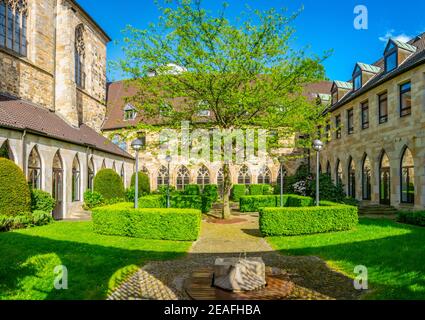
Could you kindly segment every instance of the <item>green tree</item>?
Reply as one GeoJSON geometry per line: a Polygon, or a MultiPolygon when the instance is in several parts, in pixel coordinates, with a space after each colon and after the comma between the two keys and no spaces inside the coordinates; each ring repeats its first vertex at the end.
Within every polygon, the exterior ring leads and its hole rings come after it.
{"type": "MultiPolygon", "coordinates": [[[[222,129],[248,128],[252,127],[272,129],[279,138],[274,141],[282,141],[299,132],[308,135],[316,130],[317,120],[322,112],[315,101],[311,101],[302,94],[305,85],[324,78],[323,57],[309,56],[305,50],[293,50],[291,41],[295,31],[291,25],[299,13],[287,14],[286,10],[278,11],[274,9],[259,11],[247,10],[232,24],[226,17],[226,9],[228,5],[224,3],[221,10],[216,14],[203,9],[201,0],[176,0],[157,3],[161,14],[157,23],[152,23],[145,31],[129,26],[126,30],[124,45],[125,58],[115,63],[122,71],[130,76],[129,84],[136,87],[138,92],[131,100],[136,107],[142,109],[144,114],[157,117],[160,111],[165,122],[168,117],[170,126],[184,120],[190,121],[193,126],[205,126],[205,122],[196,121],[198,113],[207,108],[213,113],[207,126],[222,129]],[[155,77],[149,76],[153,69],[157,73],[155,77]],[[178,108],[171,102],[179,100],[178,108]],[[164,105],[168,107],[164,112],[164,105]]],[[[229,197],[231,188],[229,161],[224,161],[224,192],[223,219],[230,215],[229,197]]]]}

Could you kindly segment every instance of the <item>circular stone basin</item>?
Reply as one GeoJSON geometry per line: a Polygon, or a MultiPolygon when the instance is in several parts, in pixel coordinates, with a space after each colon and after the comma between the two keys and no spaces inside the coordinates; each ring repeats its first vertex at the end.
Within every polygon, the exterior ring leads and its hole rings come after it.
{"type": "Polygon", "coordinates": [[[232,292],[217,288],[212,285],[213,279],[213,268],[206,267],[195,271],[190,278],[186,281],[185,290],[189,297],[194,300],[282,300],[287,298],[291,294],[295,287],[295,285],[290,281],[284,279],[284,276],[280,275],[273,275],[269,269],[266,273],[266,279],[267,285],[265,288],[254,291],[236,292],[232,292]]]}

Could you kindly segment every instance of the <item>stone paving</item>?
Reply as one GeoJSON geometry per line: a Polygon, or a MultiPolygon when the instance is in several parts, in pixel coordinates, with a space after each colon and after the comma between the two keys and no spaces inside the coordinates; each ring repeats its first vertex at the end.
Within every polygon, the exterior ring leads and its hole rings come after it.
{"type": "Polygon", "coordinates": [[[167,261],[152,261],[144,266],[110,295],[108,299],[117,300],[145,299],[166,300],[189,299],[184,289],[184,283],[195,270],[213,265],[216,258],[221,257],[258,256],[262,257],[268,267],[277,268],[286,274],[289,280],[293,282],[295,288],[289,298],[294,299],[356,299],[360,297],[359,292],[354,289],[352,280],[328,267],[325,262],[316,257],[305,257],[285,256],[275,252],[260,234],[258,227],[258,216],[254,215],[238,216],[240,222],[225,224],[217,223],[212,219],[205,218],[202,224],[201,235],[198,241],[194,242],[189,252],[184,258],[167,261]]]}

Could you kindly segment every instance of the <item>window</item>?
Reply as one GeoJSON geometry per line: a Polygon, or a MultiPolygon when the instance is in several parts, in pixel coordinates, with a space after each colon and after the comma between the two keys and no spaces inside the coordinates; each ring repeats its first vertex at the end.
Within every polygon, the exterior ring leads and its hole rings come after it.
{"type": "Polygon", "coordinates": [[[353,134],[354,132],[354,113],[353,109],[351,109],[347,111],[347,124],[348,134],[353,134]]]}
{"type": "Polygon", "coordinates": [[[80,171],[80,164],[78,159],[78,155],[76,155],[73,161],[72,170],[72,201],[77,202],[75,201],[80,201],[80,182],[81,178],[80,171]]]}
{"type": "Polygon", "coordinates": [[[169,173],[167,167],[163,166],[161,166],[158,172],[157,181],[157,185],[158,187],[163,186],[167,186],[169,183],[169,173]]]}
{"type": "Polygon", "coordinates": [[[0,46],[7,48],[22,56],[26,56],[27,54],[27,6],[27,1],[23,0],[14,2],[10,1],[0,0],[0,46]]]}
{"type": "Polygon", "coordinates": [[[385,58],[385,66],[386,72],[389,72],[397,68],[398,64],[397,59],[398,57],[397,50],[398,49],[394,48],[392,53],[388,54],[385,58]]]}
{"type": "Polygon", "coordinates": [[[41,189],[41,162],[37,147],[34,147],[30,153],[28,161],[28,180],[29,186],[33,189],[41,189]]]}
{"type": "Polygon", "coordinates": [[[332,105],[336,104],[338,101],[338,90],[336,89],[335,88],[332,92],[332,105]]]}
{"type": "Polygon", "coordinates": [[[117,134],[113,136],[112,141],[115,145],[116,145],[121,149],[125,151],[127,151],[127,144],[125,140],[118,134],[117,134]]]}
{"type": "Polygon", "coordinates": [[[401,202],[405,203],[414,204],[414,192],[415,194],[414,177],[415,173],[414,166],[413,156],[408,148],[406,148],[403,154],[401,162],[400,182],[401,190],[401,202]]]}
{"type": "Polygon", "coordinates": [[[84,89],[85,87],[85,77],[86,79],[84,62],[85,58],[85,53],[84,30],[84,26],[81,24],[76,27],[75,33],[75,82],[78,87],[84,89]]]}
{"type": "Polygon", "coordinates": [[[330,136],[331,126],[329,122],[327,122],[326,125],[325,129],[325,133],[326,141],[329,141],[330,140],[330,136]]]}
{"type": "Polygon", "coordinates": [[[390,199],[391,191],[391,174],[390,161],[386,153],[384,152],[383,151],[380,163],[379,182],[380,204],[386,205],[390,205],[391,201],[390,199]]]}
{"type": "Polygon", "coordinates": [[[257,180],[258,184],[270,184],[271,182],[271,173],[270,169],[266,166],[265,166],[263,167],[262,167],[259,173],[258,178],[257,180]]]}
{"type": "Polygon", "coordinates": [[[354,86],[354,90],[357,90],[361,88],[362,84],[362,77],[361,73],[357,75],[356,75],[353,80],[354,86]]]}
{"type": "Polygon", "coordinates": [[[14,161],[13,153],[12,152],[9,143],[9,141],[7,140],[1,145],[0,150],[0,158],[4,158],[8,159],[12,161],[14,161]]]}
{"type": "Polygon", "coordinates": [[[95,175],[94,164],[93,157],[91,157],[89,162],[88,165],[88,188],[89,190],[93,190],[93,184],[95,175]]]}
{"type": "Polygon", "coordinates": [[[211,184],[210,183],[210,173],[207,167],[203,166],[198,170],[197,180],[197,184],[200,185],[202,190],[204,189],[205,185],[211,184]]]}
{"type": "Polygon", "coordinates": [[[387,92],[384,93],[378,96],[378,100],[379,116],[379,122],[380,124],[385,123],[388,121],[388,96],[387,92]]]}
{"type": "Polygon", "coordinates": [[[245,165],[239,170],[238,179],[238,184],[243,184],[247,185],[251,184],[251,178],[248,167],[245,165]]]}
{"type": "Polygon", "coordinates": [[[361,117],[362,129],[366,129],[369,128],[369,106],[368,102],[365,102],[361,104],[361,117]]]}
{"type": "Polygon", "coordinates": [[[336,138],[339,139],[341,138],[341,115],[337,115],[335,118],[336,135],[336,138]]]}
{"type": "Polygon", "coordinates": [[[411,92],[411,83],[409,82],[400,86],[400,115],[401,117],[406,116],[411,114],[412,99],[411,92]]]}
{"type": "Polygon", "coordinates": [[[136,119],[137,115],[136,109],[132,105],[128,104],[124,107],[124,119],[125,121],[134,120],[136,119]]]}
{"type": "Polygon", "coordinates": [[[364,158],[362,172],[362,196],[363,200],[371,200],[371,164],[369,159],[366,155],[364,158]]]}
{"type": "Polygon", "coordinates": [[[177,190],[184,190],[186,185],[190,184],[189,179],[189,171],[185,166],[181,166],[178,171],[177,174],[177,182],[176,184],[177,190]]]}
{"type": "Polygon", "coordinates": [[[356,196],[356,192],[355,188],[356,188],[355,169],[355,165],[353,159],[351,158],[349,162],[348,173],[348,196],[352,198],[355,198],[356,196]]]}

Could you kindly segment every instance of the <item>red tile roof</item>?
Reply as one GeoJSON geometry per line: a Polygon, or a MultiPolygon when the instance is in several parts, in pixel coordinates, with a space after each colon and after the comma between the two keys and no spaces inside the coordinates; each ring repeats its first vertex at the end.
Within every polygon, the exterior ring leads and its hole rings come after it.
{"type": "Polygon", "coordinates": [[[41,107],[29,102],[1,95],[0,96],[0,127],[11,128],[17,130],[27,130],[33,133],[68,142],[80,145],[92,147],[94,149],[131,159],[134,159],[131,155],[121,149],[103,136],[84,124],[77,128],[73,127],[55,113],[45,108],[41,107]]]}

